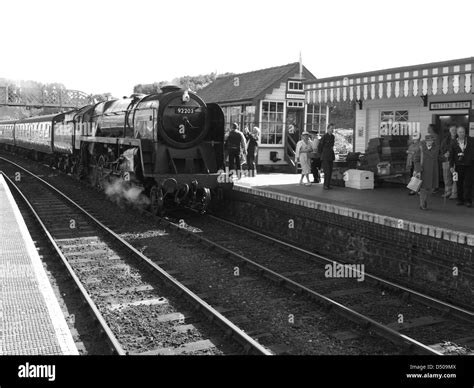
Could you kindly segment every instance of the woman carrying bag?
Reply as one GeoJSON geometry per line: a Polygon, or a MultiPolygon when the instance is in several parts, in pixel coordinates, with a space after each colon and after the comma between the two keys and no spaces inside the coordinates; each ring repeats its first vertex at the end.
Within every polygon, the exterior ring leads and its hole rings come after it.
{"type": "Polygon", "coordinates": [[[424,141],[420,145],[414,155],[414,176],[421,179],[420,196],[420,210],[427,210],[427,199],[438,186],[439,178],[439,145],[435,141],[435,137],[429,134],[427,134],[424,141]]]}
{"type": "MultiPolygon", "coordinates": [[[[414,160],[413,160],[415,152],[419,149],[420,145],[420,142],[419,137],[413,137],[412,141],[411,139],[411,143],[408,147],[407,154],[406,168],[408,172],[409,171],[411,177],[413,175],[414,169],[414,160]]],[[[410,190],[408,194],[409,195],[415,195],[417,191],[411,190],[410,190]]]]}

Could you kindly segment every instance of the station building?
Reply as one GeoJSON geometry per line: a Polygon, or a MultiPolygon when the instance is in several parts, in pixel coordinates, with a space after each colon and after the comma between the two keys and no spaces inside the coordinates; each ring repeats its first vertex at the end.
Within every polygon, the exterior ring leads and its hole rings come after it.
{"type": "Polygon", "coordinates": [[[377,138],[412,135],[419,132],[422,137],[427,133],[427,126],[433,123],[440,138],[446,136],[450,124],[463,125],[470,136],[474,136],[473,79],[474,57],[461,59],[381,70],[305,81],[306,104],[316,106],[329,105],[344,101],[356,102],[354,137],[354,152],[365,152],[371,139],[377,138]]]}
{"type": "MultiPolygon", "coordinates": [[[[211,84],[197,93],[207,102],[218,103],[224,111],[227,131],[232,123],[237,121],[241,128],[257,126],[261,129],[261,136],[257,160],[259,169],[264,169],[294,172],[296,167],[295,162],[295,149],[306,122],[306,110],[304,86],[303,81],[316,78],[314,75],[299,62],[294,62],[286,65],[218,78],[211,84]]],[[[312,127],[318,130],[321,121],[319,117],[314,116],[312,110],[312,127]]]]}

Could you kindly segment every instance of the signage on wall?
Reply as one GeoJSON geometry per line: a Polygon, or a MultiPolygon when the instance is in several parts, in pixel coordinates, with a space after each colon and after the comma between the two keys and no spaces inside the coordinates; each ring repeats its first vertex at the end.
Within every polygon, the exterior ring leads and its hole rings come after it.
{"type": "Polygon", "coordinates": [[[303,100],[305,99],[305,95],[304,93],[300,94],[292,93],[287,93],[286,95],[286,99],[303,99],[303,100]]]}
{"type": "Polygon", "coordinates": [[[469,99],[465,101],[461,101],[441,102],[431,102],[430,105],[429,109],[432,110],[445,110],[466,109],[471,109],[472,103],[469,99]]]}

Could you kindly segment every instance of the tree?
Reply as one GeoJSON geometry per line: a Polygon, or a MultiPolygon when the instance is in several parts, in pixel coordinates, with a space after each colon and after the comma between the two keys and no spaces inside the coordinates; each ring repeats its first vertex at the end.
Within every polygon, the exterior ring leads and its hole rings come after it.
{"type": "Polygon", "coordinates": [[[165,81],[156,82],[151,84],[139,84],[134,86],[133,92],[136,93],[152,94],[156,93],[160,93],[163,86],[170,85],[174,85],[178,86],[182,88],[189,89],[196,92],[202,89],[207,86],[213,82],[218,78],[234,74],[230,73],[219,74],[212,72],[208,74],[203,74],[195,76],[184,76],[173,79],[171,82],[165,81]]]}
{"type": "Polygon", "coordinates": [[[169,84],[167,81],[159,81],[161,82],[157,82],[150,84],[139,84],[134,86],[133,93],[153,94],[160,93],[162,87],[169,84]]]}
{"type": "Polygon", "coordinates": [[[177,85],[183,88],[192,90],[193,91],[197,91],[202,89],[207,86],[211,83],[216,79],[216,73],[210,73],[210,74],[194,76],[186,76],[174,79],[172,83],[177,85]]]}
{"type": "Polygon", "coordinates": [[[111,94],[111,93],[107,92],[109,93],[105,93],[95,94],[91,95],[91,100],[97,102],[95,103],[100,102],[107,101],[113,98],[111,94]]]}

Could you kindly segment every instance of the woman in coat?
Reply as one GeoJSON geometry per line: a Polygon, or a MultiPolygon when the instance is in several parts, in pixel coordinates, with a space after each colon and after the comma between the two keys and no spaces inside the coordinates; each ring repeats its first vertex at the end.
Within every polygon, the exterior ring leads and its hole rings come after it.
{"type": "Polygon", "coordinates": [[[305,131],[302,134],[302,140],[299,141],[296,146],[296,155],[297,161],[299,160],[302,169],[301,174],[300,184],[303,184],[304,177],[306,177],[307,181],[306,185],[310,187],[311,183],[309,177],[310,172],[311,174],[311,166],[310,153],[313,152],[313,148],[312,143],[309,139],[309,133],[305,131]]]}
{"type": "Polygon", "coordinates": [[[416,151],[414,155],[414,164],[415,176],[422,180],[420,191],[420,209],[425,210],[427,209],[427,199],[438,186],[439,180],[439,146],[435,141],[435,136],[428,134],[425,138],[424,142],[421,142],[420,146],[416,151]]]}

